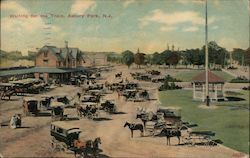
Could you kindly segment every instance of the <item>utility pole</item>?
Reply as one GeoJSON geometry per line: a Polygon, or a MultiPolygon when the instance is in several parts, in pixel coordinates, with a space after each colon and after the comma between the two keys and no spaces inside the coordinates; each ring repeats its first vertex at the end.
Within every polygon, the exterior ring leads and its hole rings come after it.
{"type": "Polygon", "coordinates": [[[208,72],[208,60],[209,62],[208,57],[208,27],[207,20],[208,22],[207,9],[207,0],[205,0],[205,67],[206,81],[205,86],[206,90],[205,91],[206,98],[205,102],[206,100],[206,105],[209,106],[210,99],[209,98],[209,84],[208,77],[209,79],[208,72]]]}

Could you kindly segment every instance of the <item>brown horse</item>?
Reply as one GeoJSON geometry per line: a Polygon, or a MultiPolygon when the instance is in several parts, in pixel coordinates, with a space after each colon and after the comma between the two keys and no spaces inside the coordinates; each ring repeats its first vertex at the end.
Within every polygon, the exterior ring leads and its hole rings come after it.
{"type": "Polygon", "coordinates": [[[89,140],[85,142],[83,142],[79,140],[74,140],[73,143],[74,150],[73,150],[74,152],[75,158],[77,154],[79,154],[85,157],[87,154],[87,149],[90,149],[92,145],[92,141],[90,140],[89,140]]]}
{"type": "Polygon", "coordinates": [[[124,127],[128,126],[131,131],[131,136],[133,139],[133,131],[136,130],[140,130],[141,132],[141,136],[143,136],[144,129],[142,124],[134,124],[126,122],[124,125],[124,127]]]}

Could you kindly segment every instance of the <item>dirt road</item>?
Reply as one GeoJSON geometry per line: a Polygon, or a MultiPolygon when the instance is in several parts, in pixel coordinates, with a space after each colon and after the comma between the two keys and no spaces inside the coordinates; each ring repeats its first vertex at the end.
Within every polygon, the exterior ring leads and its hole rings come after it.
{"type": "MultiPolygon", "coordinates": [[[[78,126],[83,131],[80,136],[82,140],[93,139],[97,137],[101,137],[102,143],[100,147],[103,150],[102,157],[186,157],[220,158],[225,157],[246,156],[236,151],[223,146],[208,147],[196,146],[177,146],[177,138],[171,138],[171,146],[166,146],[166,138],[156,137],[151,137],[146,132],[142,138],[139,132],[134,132],[134,138],[130,138],[130,129],[122,127],[126,121],[142,123],[135,118],[136,108],[139,106],[151,109],[156,109],[156,105],[159,104],[158,100],[154,100],[146,102],[126,102],[123,98],[119,98],[116,92],[105,96],[106,99],[114,99],[119,111],[124,113],[120,114],[110,115],[105,113],[101,113],[101,117],[108,118],[101,121],[96,121],[85,119],[67,121],[69,123],[78,126]]],[[[53,152],[50,148],[50,126],[51,118],[46,116],[42,117],[25,117],[23,120],[23,128],[13,130],[7,127],[0,128],[0,138],[1,142],[0,147],[0,153],[5,157],[75,157],[72,152],[53,152]]],[[[15,113],[21,112],[21,98],[18,97],[11,101],[4,101],[0,103],[1,120],[5,119],[15,113]]],[[[128,72],[133,70],[129,70],[124,66],[118,66],[112,71],[102,74],[104,78],[110,82],[115,81],[114,74],[122,70],[124,79],[126,78],[131,81],[132,79],[128,72]]],[[[61,92],[70,94],[74,94],[80,90],[79,87],[68,86],[64,85],[63,87],[59,87],[48,93],[51,94],[56,94],[61,92]]],[[[157,99],[156,85],[151,83],[140,82],[141,87],[150,90],[150,98],[157,99]]],[[[76,117],[76,109],[66,109],[65,112],[72,118],[76,117]]],[[[105,79],[99,82],[105,82],[105,79]]]]}

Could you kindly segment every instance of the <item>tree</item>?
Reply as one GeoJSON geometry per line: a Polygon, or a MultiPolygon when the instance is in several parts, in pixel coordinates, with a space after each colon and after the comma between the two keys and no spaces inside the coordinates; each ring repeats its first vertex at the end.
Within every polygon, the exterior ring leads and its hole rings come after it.
{"type": "Polygon", "coordinates": [[[235,60],[241,65],[245,64],[244,63],[244,56],[245,52],[244,54],[245,51],[242,49],[238,48],[234,48],[232,53],[232,57],[234,61],[235,60]]]}
{"type": "Polygon", "coordinates": [[[134,53],[128,50],[127,50],[123,52],[122,55],[122,62],[128,66],[128,68],[131,66],[134,61],[134,53]]]}
{"type": "MultiPolygon", "coordinates": [[[[212,41],[208,43],[209,62],[210,68],[211,66],[215,67],[215,65],[218,65],[222,67],[222,69],[225,65],[227,60],[228,57],[229,59],[229,54],[227,50],[224,48],[218,45],[215,41],[212,41]]],[[[205,46],[203,46],[202,51],[204,54],[205,52],[205,46]]]]}
{"type": "Polygon", "coordinates": [[[138,65],[140,69],[140,65],[144,64],[145,56],[145,54],[143,53],[139,53],[139,52],[135,54],[134,57],[134,63],[138,65]]]}
{"type": "Polygon", "coordinates": [[[175,66],[179,63],[180,57],[180,56],[178,52],[171,51],[169,55],[169,58],[167,59],[169,64],[174,66],[177,67],[175,66]]]}
{"type": "Polygon", "coordinates": [[[162,58],[161,54],[157,52],[156,52],[152,55],[151,62],[152,64],[159,65],[163,65],[164,64],[164,60],[162,58]]]}

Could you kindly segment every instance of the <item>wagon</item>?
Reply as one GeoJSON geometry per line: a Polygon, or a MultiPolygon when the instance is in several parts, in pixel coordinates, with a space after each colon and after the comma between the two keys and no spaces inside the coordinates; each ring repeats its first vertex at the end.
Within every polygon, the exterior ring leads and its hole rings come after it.
{"type": "Polygon", "coordinates": [[[61,102],[52,102],[50,106],[51,108],[51,116],[53,121],[63,120],[65,116],[64,115],[64,106],[66,105],[61,102]]]}
{"type": "Polygon", "coordinates": [[[162,130],[163,129],[166,127],[166,123],[164,122],[162,122],[158,121],[160,122],[154,121],[148,121],[148,123],[147,121],[145,125],[145,129],[148,133],[149,131],[149,134],[155,136],[155,135],[158,131],[159,134],[162,130]]]}
{"type": "Polygon", "coordinates": [[[184,137],[183,142],[184,140],[184,144],[191,145],[198,145],[213,146],[219,144],[223,143],[222,142],[221,140],[212,140],[212,137],[215,136],[215,133],[211,131],[196,131],[194,132],[189,132],[187,137],[184,137]]]}
{"type": "Polygon", "coordinates": [[[50,134],[52,138],[51,139],[51,146],[53,150],[58,150],[65,151],[68,149],[74,149],[74,140],[78,140],[79,139],[79,135],[81,132],[81,131],[78,127],[65,123],[67,122],[59,121],[54,121],[56,122],[52,122],[50,128],[50,134]]]}
{"type": "Polygon", "coordinates": [[[162,107],[158,109],[157,112],[160,112],[164,114],[164,118],[167,124],[167,125],[172,126],[181,126],[182,123],[181,118],[181,108],[175,107],[162,107]]]}
{"type": "Polygon", "coordinates": [[[25,116],[30,115],[32,114],[37,115],[39,110],[38,109],[38,100],[36,98],[32,97],[24,97],[23,99],[23,103],[22,108],[23,106],[23,112],[25,116]]]}
{"type": "Polygon", "coordinates": [[[89,119],[94,119],[99,117],[100,115],[98,104],[93,102],[84,102],[83,105],[85,112],[85,114],[82,114],[89,119]]]}
{"type": "Polygon", "coordinates": [[[0,83],[0,93],[1,99],[5,99],[3,98],[8,97],[10,101],[11,96],[15,94],[14,88],[14,84],[8,83],[0,83]]]}
{"type": "Polygon", "coordinates": [[[80,101],[85,102],[95,102],[96,103],[100,101],[100,95],[94,96],[96,95],[84,95],[82,100],[80,101]]]}
{"type": "Polygon", "coordinates": [[[104,111],[112,114],[113,113],[117,112],[117,108],[115,104],[110,100],[106,100],[105,102],[101,103],[101,110],[105,110],[104,111]]]}

